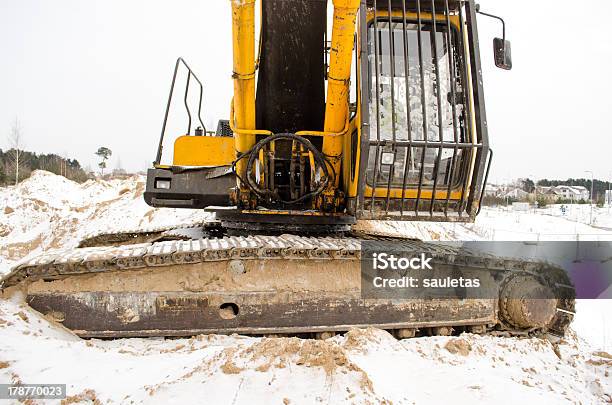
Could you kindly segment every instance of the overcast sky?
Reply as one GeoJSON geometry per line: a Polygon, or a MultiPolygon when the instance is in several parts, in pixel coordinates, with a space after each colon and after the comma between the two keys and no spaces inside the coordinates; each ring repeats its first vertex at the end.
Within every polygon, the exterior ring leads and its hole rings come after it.
{"type": "MultiPolygon", "coordinates": [[[[40,152],[53,152],[76,158],[85,166],[96,167],[95,150],[102,145],[113,150],[111,169],[119,163],[130,171],[143,170],[154,159],[175,59],[182,55],[204,82],[203,123],[214,130],[217,118],[228,118],[232,92],[231,73],[231,17],[229,0],[175,0],[169,1],[135,0],[0,0],[0,148],[8,147],[7,136],[15,117],[19,117],[24,133],[24,149],[40,152]]],[[[512,43],[514,70],[510,72],[495,69],[492,57],[492,38],[501,35],[501,24],[479,16],[488,119],[492,146],[496,153],[492,175],[494,181],[526,176],[540,178],[587,177],[584,170],[593,170],[596,177],[608,179],[612,172],[612,37],[609,26],[612,4],[611,0],[584,0],[577,2],[566,0],[481,0],[482,10],[503,16],[507,22],[507,34],[512,43]]],[[[173,111],[169,137],[184,131],[185,115],[179,109],[173,111]]]]}

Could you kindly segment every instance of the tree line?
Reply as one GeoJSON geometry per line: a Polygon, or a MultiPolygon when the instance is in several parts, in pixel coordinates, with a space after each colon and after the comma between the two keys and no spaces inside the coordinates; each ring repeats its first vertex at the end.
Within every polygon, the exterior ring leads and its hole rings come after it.
{"type": "Polygon", "coordinates": [[[15,149],[11,149],[4,151],[0,148],[0,186],[12,185],[29,177],[32,171],[37,170],[45,170],[60,175],[77,182],[85,182],[90,176],[81,166],[79,162],[75,159],[65,158],[56,154],[38,154],[33,152],[15,149]],[[15,156],[19,156],[18,161],[15,156]]]}
{"type": "MultiPolygon", "coordinates": [[[[77,182],[83,182],[94,176],[89,170],[84,170],[76,159],[71,159],[55,154],[51,154],[37,153],[24,150],[24,134],[19,119],[15,118],[7,137],[9,149],[4,151],[0,148],[0,186],[6,186],[12,184],[16,185],[21,181],[28,178],[34,170],[43,170],[57,174],[77,182]]],[[[113,152],[107,147],[100,147],[95,153],[101,160],[98,165],[101,170],[101,174],[104,175],[104,169],[107,167],[106,162],[113,152]]],[[[125,175],[125,171],[119,167],[112,172],[125,175]]]]}

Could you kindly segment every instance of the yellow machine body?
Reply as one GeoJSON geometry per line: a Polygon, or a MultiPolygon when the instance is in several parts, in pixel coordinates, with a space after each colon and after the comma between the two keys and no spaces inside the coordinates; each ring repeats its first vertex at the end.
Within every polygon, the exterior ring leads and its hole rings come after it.
{"type": "MultiPolygon", "coordinates": [[[[464,3],[452,0],[379,2],[351,0],[330,0],[333,10],[331,38],[326,44],[324,118],[318,127],[295,128],[289,132],[297,137],[278,137],[279,131],[258,123],[260,97],[258,79],[261,74],[262,58],[263,28],[257,36],[256,13],[261,10],[260,25],[264,19],[264,7],[255,0],[232,1],[233,96],[229,110],[230,137],[188,135],[179,137],[175,142],[173,165],[185,167],[232,166],[235,173],[234,186],[228,192],[228,205],[236,207],[237,211],[252,212],[259,207],[266,207],[266,218],[272,213],[282,216],[300,214],[327,216],[340,214],[371,219],[425,219],[445,220],[450,212],[458,212],[451,218],[471,222],[477,213],[489,151],[482,96],[480,65],[472,2],[464,3]],[[429,128],[423,129],[422,139],[412,139],[404,133],[397,136],[393,127],[393,141],[377,139],[370,120],[374,112],[379,120],[386,119],[373,105],[375,97],[367,83],[395,87],[404,79],[406,88],[413,76],[372,72],[372,50],[382,39],[372,39],[372,26],[389,36],[390,45],[402,32],[404,44],[408,46],[410,33],[418,32],[419,62],[423,95],[423,116],[427,115],[431,103],[437,110],[432,117],[445,113],[440,104],[452,96],[453,120],[454,140],[438,125],[439,139],[430,139],[429,128]],[[397,153],[405,153],[404,184],[391,181],[393,169],[379,158],[378,154],[393,154],[393,167],[400,167],[395,161],[397,153]],[[438,52],[443,52],[451,71],[449,75],[451,92],[440,94],[441,68],[438,52]],[[293,160],[286,184],[278,185],[280,171],[289,171],[289,163],[281,167],[275,160],[284,152],[284,160],[293,160]],[[415,167],[421,171],[418,181],[408,181],[408,159],[420,158],[415,167]],[[308,194],[308,187],[315,189],[319,178],[330,178],[321,190],[308,194]],[[288,201],[279,197],[280,187],[294,187],[284,195],[298,196],[288,201]],[[458,97],[462,97],[461,114],[455,111],[458,97]],[[264,147],[256,148],[259,142],[277,137],[264,147]],[[376,169],[384,164],[389,173],[377,174],[376,169]],[[425,63],[432,65],[433,73],[423,72],[425,63]],[[306,198],[293,190],[306,187],[306,198]],[[290,150],[276,145],[291,142],[290,150]],[[316,161],[315,149],[325,162],[316,161]],[[454,68],[463,70],[451,77],[454,68]],[[388,177],[388,186],[379,184],[388,177]],[[314,150],[309,150],[305,142],[309,142],[314,150]],[[405,211],[412,211],[414,215],[405,215],[405,211]],[[422,50],[427,46],[437,49],[422,50]],[[475,90],[474,79],[479,81],[475,90]]],[[[400,58],[402,52],[379,50],[373,58],[400,58]]],[[[277,86],[283,86],[289,78],[277,77],[269,78],[277,86]]],[[[436,124],[422,119],[425,126],[436,128],[436,124]]],[[[385,62],[378,60],[380,69],[389,69],[385,62]]],[[[282,97],[268,102],[282,105],[282,97]]],[[[401,67],[401,63],[393,59],[391,63],[401,67]]],[[[280,0],[261,0],[269,3],[280,0]]],[[[292,49],[281,49],[287,54],[292,49]]],[[[404,63],[408,64],[407,50],[404,63]]],[[[389,103],[388,97],[380,103],[389,103]]]]}
{"type": "Polygon", "coordinates": [[[230,137],[202,136],[179,136],[174,143],[174,155],[173,166],[205,167],[230,166],[235,159],[236,154],[234,146],[234,139],[230,137]]]}

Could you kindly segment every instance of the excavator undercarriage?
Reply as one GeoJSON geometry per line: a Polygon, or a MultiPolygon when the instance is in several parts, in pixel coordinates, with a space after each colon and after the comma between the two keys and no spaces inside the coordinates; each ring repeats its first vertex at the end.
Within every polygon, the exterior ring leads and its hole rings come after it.
{"type": "Polygon", "coordinates": [[[562,336],[572,319],[574,308],[571,286],[564,270],[545,264],[497,257],[432,243],[354,233],[343,237],[305,237],[286,234],[278,236],[229,236],[86,248],[48,253],[18,266],[3,281],[2,287],[8,295],[21,290],[31,307],[84,337],[187,336],[204,333],[289,334],[326,336],[355,327],[377,327],[393,331],[397,336],[408,337],[420,334],[449,334],[455,331],[487,332],[523,335],[546,332],[562,336]],[[496,287],[500,298],[464,299],[364,299],[360,291],[364,276],[361,271],[362,243],[380,240],[390,242],[396,247],[430,254],[440,274],[451,274],[456,265],[496,287]],[[543,288],[550,292],[547,300],[540,294],[543,288]]]}

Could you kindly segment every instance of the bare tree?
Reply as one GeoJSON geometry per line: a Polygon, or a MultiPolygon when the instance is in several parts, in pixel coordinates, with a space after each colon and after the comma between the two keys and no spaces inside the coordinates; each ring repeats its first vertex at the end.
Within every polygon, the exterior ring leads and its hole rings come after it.
{"type": "Polygon", "coordinates": [[[23,147],[23,132],[18,118],[15,118],[11,131],[8,137],[8,141],[11,148],[8,153],[9,159],[14,169],[15,177],[15,185],[17,185],[19,180],[19,171],[24,165],[21,148],[23,147]]]}

